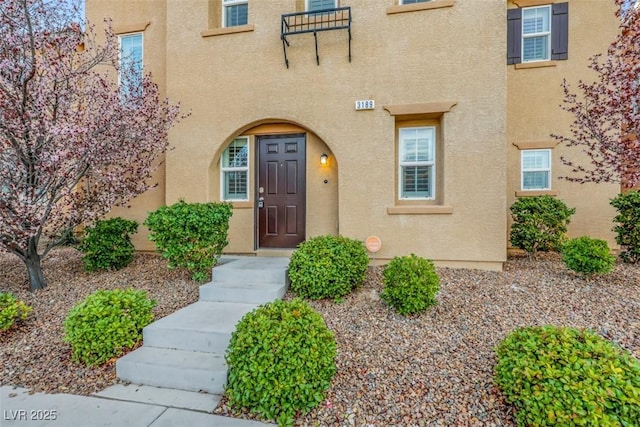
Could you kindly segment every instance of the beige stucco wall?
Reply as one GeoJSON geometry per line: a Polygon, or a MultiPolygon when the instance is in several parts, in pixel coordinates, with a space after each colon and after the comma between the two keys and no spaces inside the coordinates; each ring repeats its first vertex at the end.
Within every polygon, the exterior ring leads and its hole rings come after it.
{"type": "MultiPolygon", "coordinates": [[[[126,2],[118,0],[87,1],[86,10],[87,20],[98,28],[96,32],[99,37],[101,33],[101,26],[105,18],[111,18],[113,30],[118,34],[125,34],[137,32],[143,32],[143,60],[145,72],[152,73],[154,82],[159,86],[161,95],[166,96],[165,52],[166,37],[166,15],[165,0],[151,0],[126,2]]],[[[159,161],[158,168],[151,181],[156,187],[139,196],[130,203],[130,207],[118,207],[113,209],[110,215],[119,216],[138,221],[140,225],[138,233],[131,239],[138,250],[154,250],[155,246],[148,239],[148,232],[142,224],[150,212],[165,204],[165,173],[163,156],[159,161]]]]}
{"type": "MultiPolygon", "coordinates": [[[[576,92],[578,80],[595,81],[596,75],[587,68],[591,56],[598,53],[606,53],[607,47],[614,39],[617,32],[617,24],[613,2],[598,0],[575,0],[569,2],[569,59],[565,61],[555,61],[539,64],[544,66],[529,68],[511,65],[507,66],[508,85],[507,144],[508,156],[508,205],[513,204],[521,186],[520,150],[513,144],[521,145],[541,143],[545,146],[557,144],[550,134],[570,136],[569,129],[573,116],[560,108],[563,98],[562,83],[565,78],[576,92]]],[[[557,178],[571,175],[571,170],[562,164],[561,157],[588,162],[588,158],[579,149],[556,145],[552,152],[552,194],[563,200],[568,206],[577,208],[569,228],[569,236],[574,237],[586,235],[607,240],[611,247],[616,247],[612,221],[615,211],[608,202],[620,191],[619,185],[607,184],[579,184],[557,178]]],[[[509,1],[509,7],[515,7],[514,2],[509,1]]]]}
{"type": "MultiPolygon", "coordinates": [[[[570,117],[555,106],[560,104],[562,78],[574,83],[587,76],[588,56],[604,50],[617,31],[609,2],[598,0],[571,0],[569,60],[526,69],[506,65],[506,9],[515,5],[509,0],[437,0],[419,5],[399,6],[395,0],[341,0],[339,5],[352,7],[352,62],[348,61],[347,31],[318,33],[319,67],[315,62],[314,37],[310,34],[289,36],[289,69],[285,68],[280,31],[280,15],[300,9],[299,0],[249,1],[249,25],[238,29],[219,29],[219,0],[135,1],[88,0],[87,13],[90,18],[113,16],[115,26],[150,21],[145,33],[145,67],[154,71],[167,95],[192,113],[170,133],[171,150],[166,157],[166,185],[141,198],[133,208],[137,215],[164,202],[170,204],[181,198],[193,202],[216,201],[220,198],[219,158],[226,145],[237,136],[248,135],[251,139],[270,130],[307,133],[307,236],[336,233],[363,240],[370,235],[378,235],[384,243],[378,259],[413,253],[450,265],[498,268],[506,257],[508,234],[508,209],[520,187],[520,152],[514,144],[550,141],[549,134],[567,132],[570,117]],[[437,200],[429,202],[398,201],[397,128],[410,123],[437,125],[437,200]],[[375,110],[355,111],[355,100],[374,99],[375,110]],[[319,158],[324,151],[330,155],[329,166],[320,167],[319,158]]],[[[612,239],[608,199],[617,193],[617,186],[576,184],[554,180],[554,191],[571,206],[578,208],[570,232],[612,239]]],[[[236,203],[231,224],[229,252],[253,253],[255,248],[254,193],[248,202],[236,203]]],[[[553,177],[565,173],[558,159],[569,151],[555,147],[553,177]]],[[[251,168],[249,182],[253,188],[256,172],[251,168]]]]}
{"type": "MultiPolygon", "coordinates": [[[[173,150],[167,154],[165,200],[169,204],[181,198],[195,202],[219,200],[219,157],[227,142],[263,123],[293,124],[307,131],[307,236],[337,233],[362,240],[373,234],[380,236],[384,245],[377,258],[387,258],[412,252],[448,264],[453,263],[498,269],[506,255],[506,123],[506,70],[504,64],[505,2],[501,0],[474,2],[439,0],[428,6],[448,6],[402,13],[389,13],[397,3],[391,0],[343,0],[340,5],[352,7],[352,63],[348,61],[347,31],[335,31],[318,34],[320,66],[316,66],[313,35],[290,36],[289,69],[285,68],[280,33],[280,15],[296,10],[296,0],[251,1],[249,27],[243,32],[204,37],[215,32],[210,23],[210,0],[183,0],[166,2],[166,27],[153,21],[145,32],[145,66],[166,59],[164,81],[167,95],[192,113],[170,133],[173,150]],[[382,107],[443,102],[455,104],[451,111],[434,115],[438,128],[438,204],[443,210],[417,202],[418,210],[397,200],[397,127],[402,119],[423,119],[418,115],[406,117],[393,116],[382,107]],[[354,111],[355,100],[374,99],[377,107],[371,111],[354,111]],[[329,166],[321,168],[318,158],[323,151],[330,154],[329,166]],[[165,31],[166,36],[158,37],[157,29],[165,31]]],[[[163,9],[163,2],[88,1],[87,12],[90,17],[112,15],[115,25],[149,20],[163,9]]],[[[231,225],[229,252],[252,252],[255,246],[254,203],[237,203],[231,225]]],[[[160,200],[141,199],[136,211],[155,206],[160,200]]]]}
{"type": "MultiPolygon", "coordinates": [[[[250,3],[250,21],[253,31],[202,38],[201,32],[209,30],[208,2],[193,0],[167,3],[167,90],[170,97],[179,99],[193,114],[172,133],[173,150],[167,157],[167,204],[181,198],[191,201],[216,200],[218,183],[212,180],[221,148],[251,124],[267,121],[293,123],[308,129],[307,192],[307,236],[338,233],[361,240],[372,234],[380,235],[384,246],[378,257],[386,258],[412,252],[438,260],[470,261],[495,268],[505,257],[505,147],[506,72],[503,62],[504,18],[505,2],[493,0],[478,3],[458,2],[452,7],[396,14],[385,13],[392,2],[385,0],[357,0],[340,2],[353,8],[353,60],[349,64],[346,30],[318,34],[320,66],[316,66],[313,35],[290,36],[289,69],[285,68],[280,33],[280,14],[295,11],[295,3],[287,0],[250,3]],[[441,118],[441,147],[444,151],[442,204],[453,207],[453,214],[388,215],[387,208],[397,206],[396,121],[382,106],[445,101],[457,101],[455,108],[441,118]],[[324,143],[334,159],[328,185],[322,183],[327,172],[317,167],[324,143]],[[354,101],[360,99],[374,99],[377,107],[372,111],[354,111],[354,101]],[[330,217],[322,209],[334,212],[330,217]]],[[[229,251],[249,251],[253,249],[253,208],[235,209],[229,251]]]]}

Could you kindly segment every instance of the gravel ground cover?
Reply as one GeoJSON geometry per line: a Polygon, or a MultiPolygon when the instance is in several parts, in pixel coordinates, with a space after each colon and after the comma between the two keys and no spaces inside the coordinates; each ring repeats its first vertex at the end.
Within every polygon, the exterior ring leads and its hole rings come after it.
{"type": "MultiPolygon", "coordinates": [[[[338,348],[338,372],[324,402],[309,414],[296,420],[298,425],[365,426],[511,426],[515,424],[510,410],[491,381],[495,361],[493,349],[510,331],[519,326],[548,324],[587,327],[627,349],[640,359],[640,266],[617,265],[615,272],[603,277],[584,279],[566,270],[555,254],[544,254],[533,260],[525,257],[510,258],[502,272],[438,268],[442,283],[437,306],[418,316],[406,318],[397,314],[378,298],[382,287],[380,269],[369,271],[365,285],[338,304],[331,301],[311,302],[337,336],[338,348]]],[[[157,301],[156,316],[161,317],[197,300],[197,287],[185,272],[167,270],[165,261],[153,255],[137,255],[132,265],[118,272],[89,274],[82,271],[79,255],[71,248],[55,251],[44,263],[50,287],[33,295],[28,292],[22,264],[15,258],[0,254],[0,290],[11,292],[35,308],[33,318],[21,328],[0,335],[0,382],[50,392],[93,393],[115,382],[114,362],[98,368],[87,368],[71,363],[69,347],[62,342],[61,324],[70,308],[94,290],[121,287],[144,289],[157,301]]],[[[223,401],[216,412],[224,414],[230,413],[223,401]]]]}
{"type": "Polygon", "coordinates": [[[116,383],[115,360],[98,367],[88,367],[72,362],[70,346],[62,340],[63,333],[62,324],[72,307],[84,299],[93,292],[101,289],[130,288],[145,290],[149,297],[158,301],[154,311],[156,319],[167,315],[197,300],[198,296],[198,284],[190,280],[188,272],[176,270],[168,271],[165,260],[153,254],[136,254],[133,263],[121,271],[90,273],[83,271],[80,253],[71,248],[60,248],[52,251],[43,262],[43,270],[49,286],[32,294],[28,290],[28,280],[24,264],[15,256],[0,253],[0,292],[10,292],[33,308],[32,317],[20,328],[0,333],[0,384],[26,387],[36,392],[67,393],[89,395],[116,383]]]}

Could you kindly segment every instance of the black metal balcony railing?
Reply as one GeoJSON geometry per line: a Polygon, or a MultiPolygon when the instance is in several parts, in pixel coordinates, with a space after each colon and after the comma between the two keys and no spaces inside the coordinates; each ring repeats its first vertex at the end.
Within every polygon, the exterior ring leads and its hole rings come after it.
{"type": "Polygon", "coordinates": [[[295,13],[283,14],[281,21],[281,37],[286,65],[289,69],[289,63],[287,55],[287,47],[290,46],[287,36],[308,33],[313,33],[315,41],[316,61],[319,66],[319,60],[317,32],[346,29],[348,32],[348,52],[349,62],[351,62],[351,7],[341,7],[335,8],[313,11],[295,13]]]}

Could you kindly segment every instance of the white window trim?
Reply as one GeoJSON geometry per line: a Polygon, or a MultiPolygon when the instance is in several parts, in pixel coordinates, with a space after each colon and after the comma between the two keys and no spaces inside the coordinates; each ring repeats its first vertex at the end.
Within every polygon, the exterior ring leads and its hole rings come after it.
{"type": "Polygon", "coordinates": [[[527,149],[525,150],[521,150],[521,186],[521,191],[540,191],[551,190],[552,174],[552,154],[551,149],[527,149]],[[524,165],[524,152],[546,152],[548,156],[549,164],[549,168],[539,168],[529,169],[525,170],[524,165]],[[524,188],[524,176],[525,172],[548,172],[548,186],[545,188],[524,188]]]}
{"type": "MultiPolygon", "coordinates": [[[[310,0],[305,0],[305,11],[310,11],[310,6],[309,4],[310,0]]],[[[338,0],[334,0],[334,3],[333,8],[337,8],[338,6],[338,0]]]]}
{"type": "Polygon", "coordinates": [[[552,26],[553,15],[552,14],[552,5],[543,5],[541,6],[537,6],[522,8],[522,19],[521,42],[521,63],[527,63],[549,61],[551,60],[552,26]],[[524,34],[524,11],[532,9],[547,9],[549,17],[549,30],[544,32],[527,34],[524,34]],[[530,38],[541,37],[543,36],[547,36],[547,58],[541,59],[525,60],[524,51],[525,39],[530,38]]]}
{"type": "Polygon", "coordinates": [[[221,201],[240,202],[249,201],[250,197],[250,189],[249,185],[250,181],[251,149],[249,137],[245,136],[241,136],[233,139],[231,142],[239,139],[243,139],[246,141],[247,151],[247,166],[241,167],[223,167],[223,161],[224,153],[229,147],[229,143],[224,149],[220,158],[220,197],[221,201]],[[225,196],[225,172],[242,172],[247,171],[247,197],[243,199],[227,199],[225,196]]]}
{"type": "Polygon", "coordinates": [[[435,182],[437,178],[436,170],[437,148],[436,140],[437,136],[435,126],[415,126],[411,127],[403,127],[398,129],[398,200],[436,200],[436,187],[435,182]],[[402,130],[416,130],[419,129],[432,129],[433,137],[430,142],[432,144],[433,156],[433,161],[428,161],[404,162],[401,160],[402,150],[402,140],[400,135],[402,130]],[[403,191],[402,187],[403,183],[403,166],[432,166],[432,178],[430,181],[430,197],[402,197],[403,191]]]}
{"type": "MultiPolygon", "coordinates": [[[[135,32],[123,34],[118,34],[118,65],[121,70],[123,65],[122,62],[123,58],[122,57],[122,39],[133,36],[140,35],[141,39],[141,68],[143,76],[144,74],[144,32],[138,31],[140,32],[135,32]]],[[[121,82],[120,70],[118,73],[118,86],[120,86],[121,82]]]]}
{"type": "Polygon", "coordinates": [[[221,27],[225,28],[232,28],[235,26],[229,27],[227,27],[226,23],[227,21],[227,8],[228,6],[232,6],[244,4],[248,4],[250,0],[223,0],[222,3],[222,20],[221,27]]]}
{"type": "MultiPolygon", "coordinates": [[[[417,4],[416,2],[410,3],[405,3],[406,0],[400,0],[400,5],[413,4],[417,4]]],[[[429,2],[433,0],[423,0],[419,2],[417,2],[417,3],[422,3],[429,2]]]]}

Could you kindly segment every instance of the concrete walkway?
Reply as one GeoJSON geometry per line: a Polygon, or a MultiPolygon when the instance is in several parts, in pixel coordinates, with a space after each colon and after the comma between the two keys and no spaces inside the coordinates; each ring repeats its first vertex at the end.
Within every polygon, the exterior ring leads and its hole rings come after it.
{"type": "Polygon", "coordinates": [[[287,273],[288,257],[223,257],[221,266],[214,268],[212,282],[201,286],[199,301],[145,327],[143,331],[143,346],[119,359],[116,364],[117,376],[130,385],[116,384],[92,396],[35,393],[30,395],[28,390],[6,386],[0,387],[0,427],[20,426],[93,427],[109,426],[120,427],[171,427],[178,426],[249,427],[269,424],[220,416],[212,414],[223,394],[227,371],[224,354],[237,321],[260,304],[282,297],[288,286],[287,273]]]}
{"type": "Polygon", "coordinates": [[[122,401],[98,397],[81,396],[66,394],[49,394],[39,393],[31,394],[25,389],[2,386],[0,390],[0,427],[38,427],[42,426],[61,427],[175,427],[182,426],[197,427],[201,426],[224,427],[258,427],[270,424],[213,415],[208,413],[159,405],[122,401]]]}

